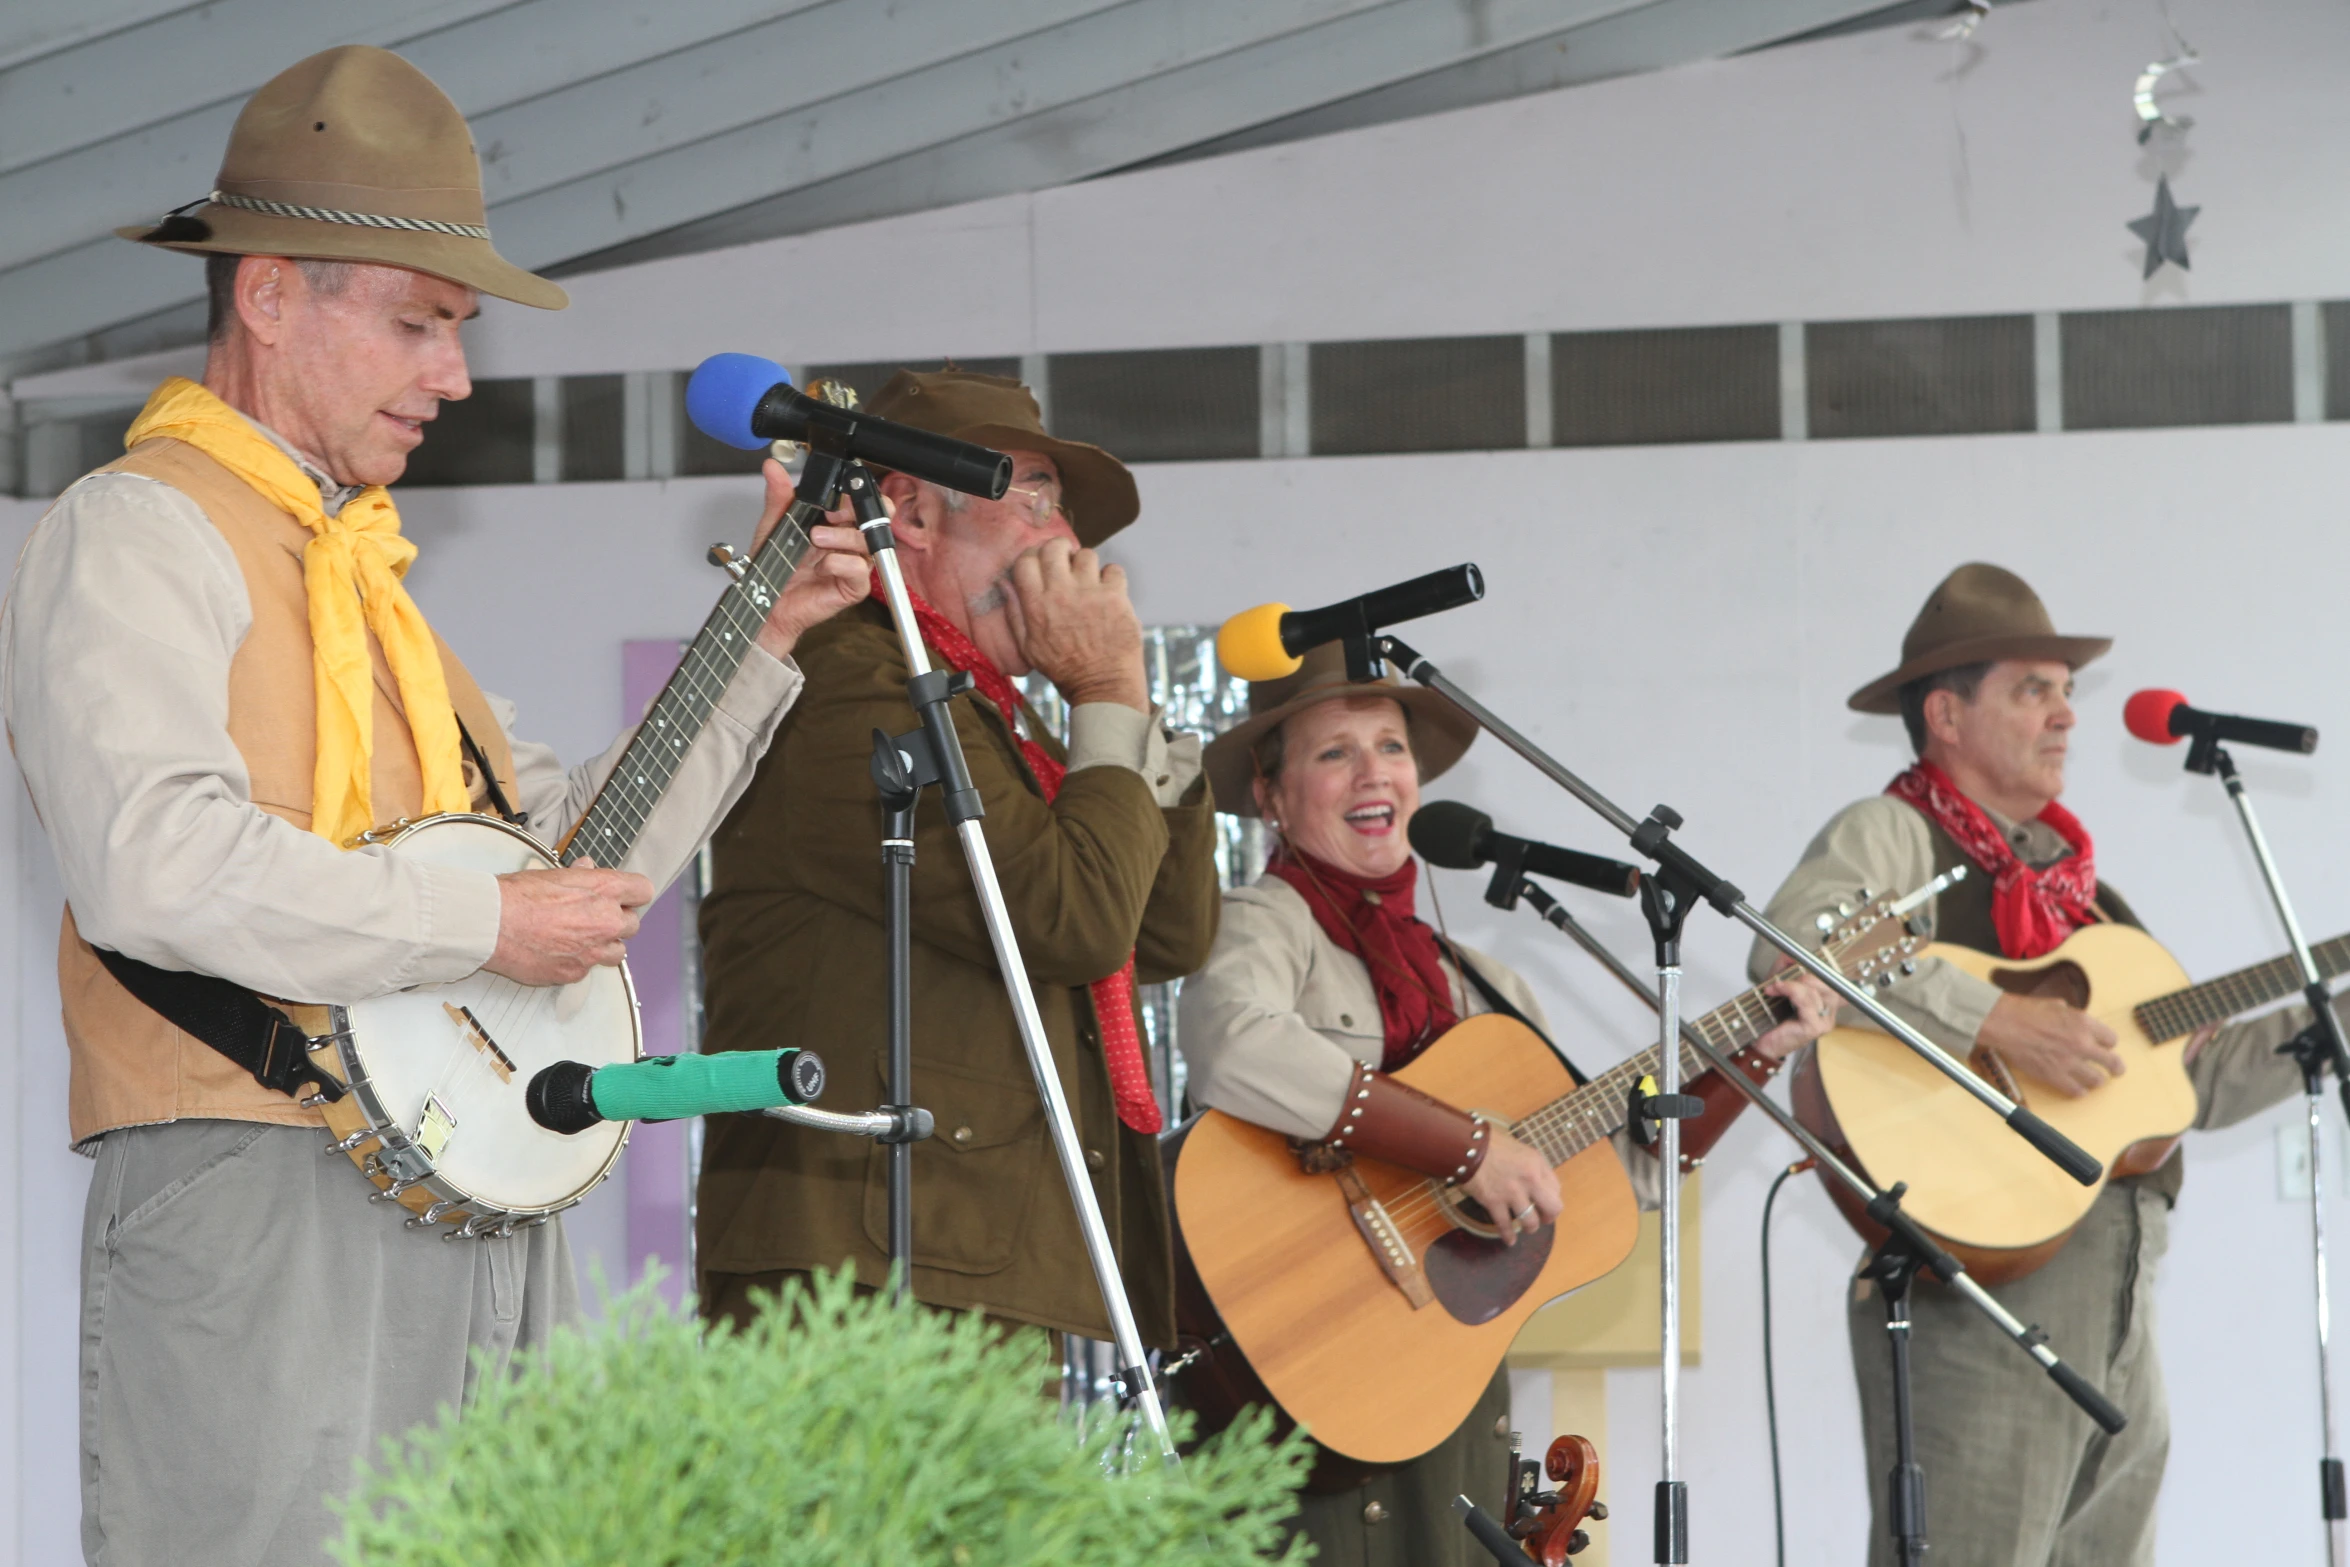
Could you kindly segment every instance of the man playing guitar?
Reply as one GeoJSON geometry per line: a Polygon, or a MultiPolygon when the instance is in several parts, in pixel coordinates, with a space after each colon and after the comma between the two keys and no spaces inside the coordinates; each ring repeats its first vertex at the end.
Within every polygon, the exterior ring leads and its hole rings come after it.
{"type": "MultiPolygon", "coordinates": [[[[487,969],[526,986],[565,985],[620,959],[639,913],[739,794],[801,683],[787,656],[804,629],[862,597],[867,571],[853,530],[823,527],[624,865],[493,873],[399,858],[357,836],[401,817],[514,808],[552,840],[578,818],[620,750],[568,774],[549,750],[510,739],[511,708],[481,693],[399,584],[412,557],[389,492],[440,406],[470,392],[459,329],[485,293],[559,309],[563,291],[498,258],[483,227],[479,169],[463,117],[433,83],[395,54],[347,46],[302,61],[260,89],[241,114],[210,200],[127,236],[206,256],[213,325],[203,382],[166,381],[128,432],[129,456],[68,487],[23,549],[0,631],[0,688],[16,758],[53,845],[68,903],[59,951],[75,1145],[96,1159],[86,1212],[81,1343],[83,1535],[89,1561],[213,1567],[322,1563],[334,1496],[382,1443],[468,1397],[483,1353],[499,1363],[577,1313],[577,1285],[560,1221],[449,1245],[333,1158],[319,1110],[275,1086],[141,1001],[117,977],[205,975],[301,1003],[345,1005],[487,969]]],[[[764,533],[791,501],[781,469],[770,463],[764,533]]]]}
{"type": "MultiPolygon", "coordinates": [[[[1854,711],[1902,715],[1918,760],[1881,794],[1848,806],[1826,825],[1769,906],[1772,921],[1799,930],[1860,887],[1909,888],[1962,865],[1970,872],[1931,910],[1935,941],[2026,960],[2047,953],[2083,924],[2138,920],[2100,876],[2088,831],[2058,803],[2073,726],[2073,671],[2108,650],[2109,639],[2058,636],[2041,602],[2014,573],[1981,563],[1960,566],[1934,590],[1906,635],[1901,666],[1849,698],[1854,711]]],[[[2154,1273],[2183,1175],[2177,1152],[2150,1173],[2113,1180],[2050,1263],[1996,1291],[2010,1312],[2042,1327],[2129,1417],[2126,1430],[2109,1438],[1969,1305],[1940,1288],[1910,1294],[1916,1453],[1927,1476],[1933,1559],[1960,1567],[2150,1563],[2168,1427],[2152,1318],[2154,1273]]],[[[1932,958],[1884,995],[1892,1010],[1954,1054],[2073,1096],[2093,1092],[2124,1068],[2113,1029],[2058,997],[2018,995],[1932,958]]],[[[2193,1036],[2185,1047],[2200,1127],[2227,1126],[2299,1091],[2299,1070],[2274,1047],[2308,1020],[2300,1008],[2193,1036]]],[[[1851,1347],[1861,1395],[1873,1506],[1872,1565],[1894,1561],[1881,1479],[1893,1463],[1891,1374],[1875,1285],[1858,1280],[1849,1307],[1851,1347]]],[[[1752,971],[1765,974],[1778,954],[1758,942],[1752,971]]]]}

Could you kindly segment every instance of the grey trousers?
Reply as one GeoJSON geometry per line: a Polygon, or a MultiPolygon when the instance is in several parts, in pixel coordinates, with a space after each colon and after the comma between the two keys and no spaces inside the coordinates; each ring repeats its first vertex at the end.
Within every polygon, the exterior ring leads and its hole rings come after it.
{"type": "Polygon", "coordinates": [[[470,1353],[485,1349],[494,1368],[579,1314],[572,1260],[558,1221],[504,1240],[444,1241],[404,1227],[404,1211],[366,1201],[370,1187],[316,1130],[197,1120],[114,1131],[101,1140],[84,1220],[80,1370],[84,1555],[94,1567],[319,1567],[340,1527],[327,1502],[349,1491],[356,1461],[376,1459],[382,1442],[463,1403],[480,1375],[470,1353]]]}
{"type": "Polygon", "coordinates": [[[1314,1542],[1318,1567],[1488,1567],[1492,1559],[1471,1536],[1450,1504],[1462,1493],[1499,1518],[1506,1500],[1510,1404],[1507,1371],[1500,1371],[1461,1426],[1428,1454],[1340,1494],[1303,1497],[1289,1528],[1314,1542]]]}
{"type": "MultiPolygon", "coordinates": [[[[2156,1501],[2167,1456],[2169,1425],[2153,1321],[2155,1265],[2167,1247],[2167,1206],[2161,1195],[2124,1183],[2103,1191],[2062,1252],[2036,1273],[1992,1291],[2012,1314],[2049,1332],[2051,1347],[2117,1404],[2130,1421],[2120,1436],[2108,1437],[1981,1313],[1938,1283],[1922,1282],[1911,1289],[1914,1445],[1926,1480],[1926,1534],[1934,1567],[2152,1567],[2156,1501]]],[[[1873,1284],[1857,1283],[1847,1319],[1862,1405],[1872,1516],[1871,1567],[1893,1564],[1885,1478],[1893,1462],[1892,1383],[1883,1302],[1873,1284]]]]}

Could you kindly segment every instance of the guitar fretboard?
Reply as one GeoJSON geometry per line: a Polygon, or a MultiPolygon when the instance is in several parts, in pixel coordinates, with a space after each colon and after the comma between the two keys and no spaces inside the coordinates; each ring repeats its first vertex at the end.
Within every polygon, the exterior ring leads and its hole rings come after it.
{"type": "Polygon", "coordinates": [[[558,855],[565,866],[590,855],[599,866],[618,868],[628,857],[650,816],[752,645],[771,607],[810,546],[806,529],[823,519],[814,508],[795,502],[738,579],[728,586],[601,789],[558,855]]]}
{"type": "MultiPolygon", "coordinates": [[[[2219,1023],[2300,992],[2303,983],[2297,962],[2288,954],[2146,1001],[2134,1009],[2134,1016],[2150,1040],[2161,1042],[2182,1037],[2207,1024],[2219,1023]]],[[[2350,933],[2314,945],[2310,951],[2322,978],[2330,979],[2350,971],[2350,933]]]]}
{"type": "MultiPolygon", "coordinates": [[[[1631,1093],[1643,1077],[1656,1073],[1661,1065],[1661,1047],[1654,1047],[1595,1076],[1590,1082],[1528,1115],[1510,1128],[1512,1134],[1538,1150],[1555,1167],[1610,1136],[1629,1123],[1631,1093]]],[[[1756,987],[1691,1021],[1691,1027],[1710,1045],[1725,1054],[1736,1052],[1794,1014],[1788,1003],[1756,987]]],[[[1685,1039],[1679,1042],[1681,1081],[1685,1084],[1712,1068],[1710,1063],[1685,1039]]]]}

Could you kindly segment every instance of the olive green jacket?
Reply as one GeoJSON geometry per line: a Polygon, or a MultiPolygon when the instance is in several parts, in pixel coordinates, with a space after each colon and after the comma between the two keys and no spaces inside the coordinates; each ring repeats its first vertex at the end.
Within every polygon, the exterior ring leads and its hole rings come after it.
{"type": "MultiPolygon", "coordinates": [[[[708,1050],[812,1047],[830,1068],[823,1108],[867,1110],[886,1097],[880,809],[868,769],[873,733],[913,730],[902,650],[881,609],[871,603],[808,632],[794,653],[807,682],[743,798],[713,839],[714,884],[702,907],[708,1050]]],[[[1048,806],[995,707],[974,692],[953,700],[953,717],[986,811],[982,825],[1144,1341],[1173,1345],[1169,1221],[1156,1141],[1118,1123],[1086,987],[1135,955],[1141,984],[1179,977],[1205,962],[1219,915],[1212,806],[1204,779],[1174,808],[1161,808],[1138,773],[1112,765],[1078,770],[1048,806]]],[[[934,1114],[937,1134],[914,1149],[915,1294],[923,1300],[1107,1339],[1112,1335],[959,844],[934,789],[918,804],[913,895],[912,995],[915,1102],[934,1114]]],[[[706,1275],[831,1268],[850,1261],[868,1284],[886,1277],[886,1151],[860,1140],[745,1115],[711,1118],[698,1195],[698,1268],[706,1275]]]]}

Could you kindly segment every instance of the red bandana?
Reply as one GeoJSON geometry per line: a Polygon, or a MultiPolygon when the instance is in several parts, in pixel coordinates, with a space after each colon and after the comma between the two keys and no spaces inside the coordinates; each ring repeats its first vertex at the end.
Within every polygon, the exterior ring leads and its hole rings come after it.
{"type": "Polygon", "coordinates": [[[1996,826],[1937,766],[1922,759],[1891,782],[1885,793],[1909,803],[1948,834],[1980,871],[1993,877],[1993,919],[2003,955],[2024,961],[2050,952],[2077,928],[2093,921],[2097,882],[2090,837],[2074,815],[2053,800],[2038,814],[2075,852],[2039,871],[2025,865],[1996,826]]]}
{"type": "Polygon", "coordinates": [[[1407,859],[1397,871],[1384,878],[1367,878],[1347,873],[1284,844],[1267,868],[1303,895],[1317,922],[1337,945],[1364,961],[1375,986],[1384,1034],[1383,1069],[1393,1071],[1409,1063],[1459,1020],[1450,1003],[1451,984],[1440,963],[1440,950],[1434,931],[1414,916],[1417,860],[1407,859]]]}
{"type": "MultiPolygon", "coordinates": [[[[1134,961],[1131,952],[1121,970],[1089,986],[1119,1120],[1134,1132],[1157,1134],[1164,1124],[1142,1051],[1134,1004],[1134,961]]],[[[1020,699],[1011,681],[963,631],[909,588],[909,597],[922,638],[948,666],[971,675],[977,690],[996,706],[1048,804],[1056,798],[1066,776],[1067,767],[1022,733],[1016,716],[1020,699]]],[[[873,597],[886,603],[878,573],[874,574],[873,597]]]]}

